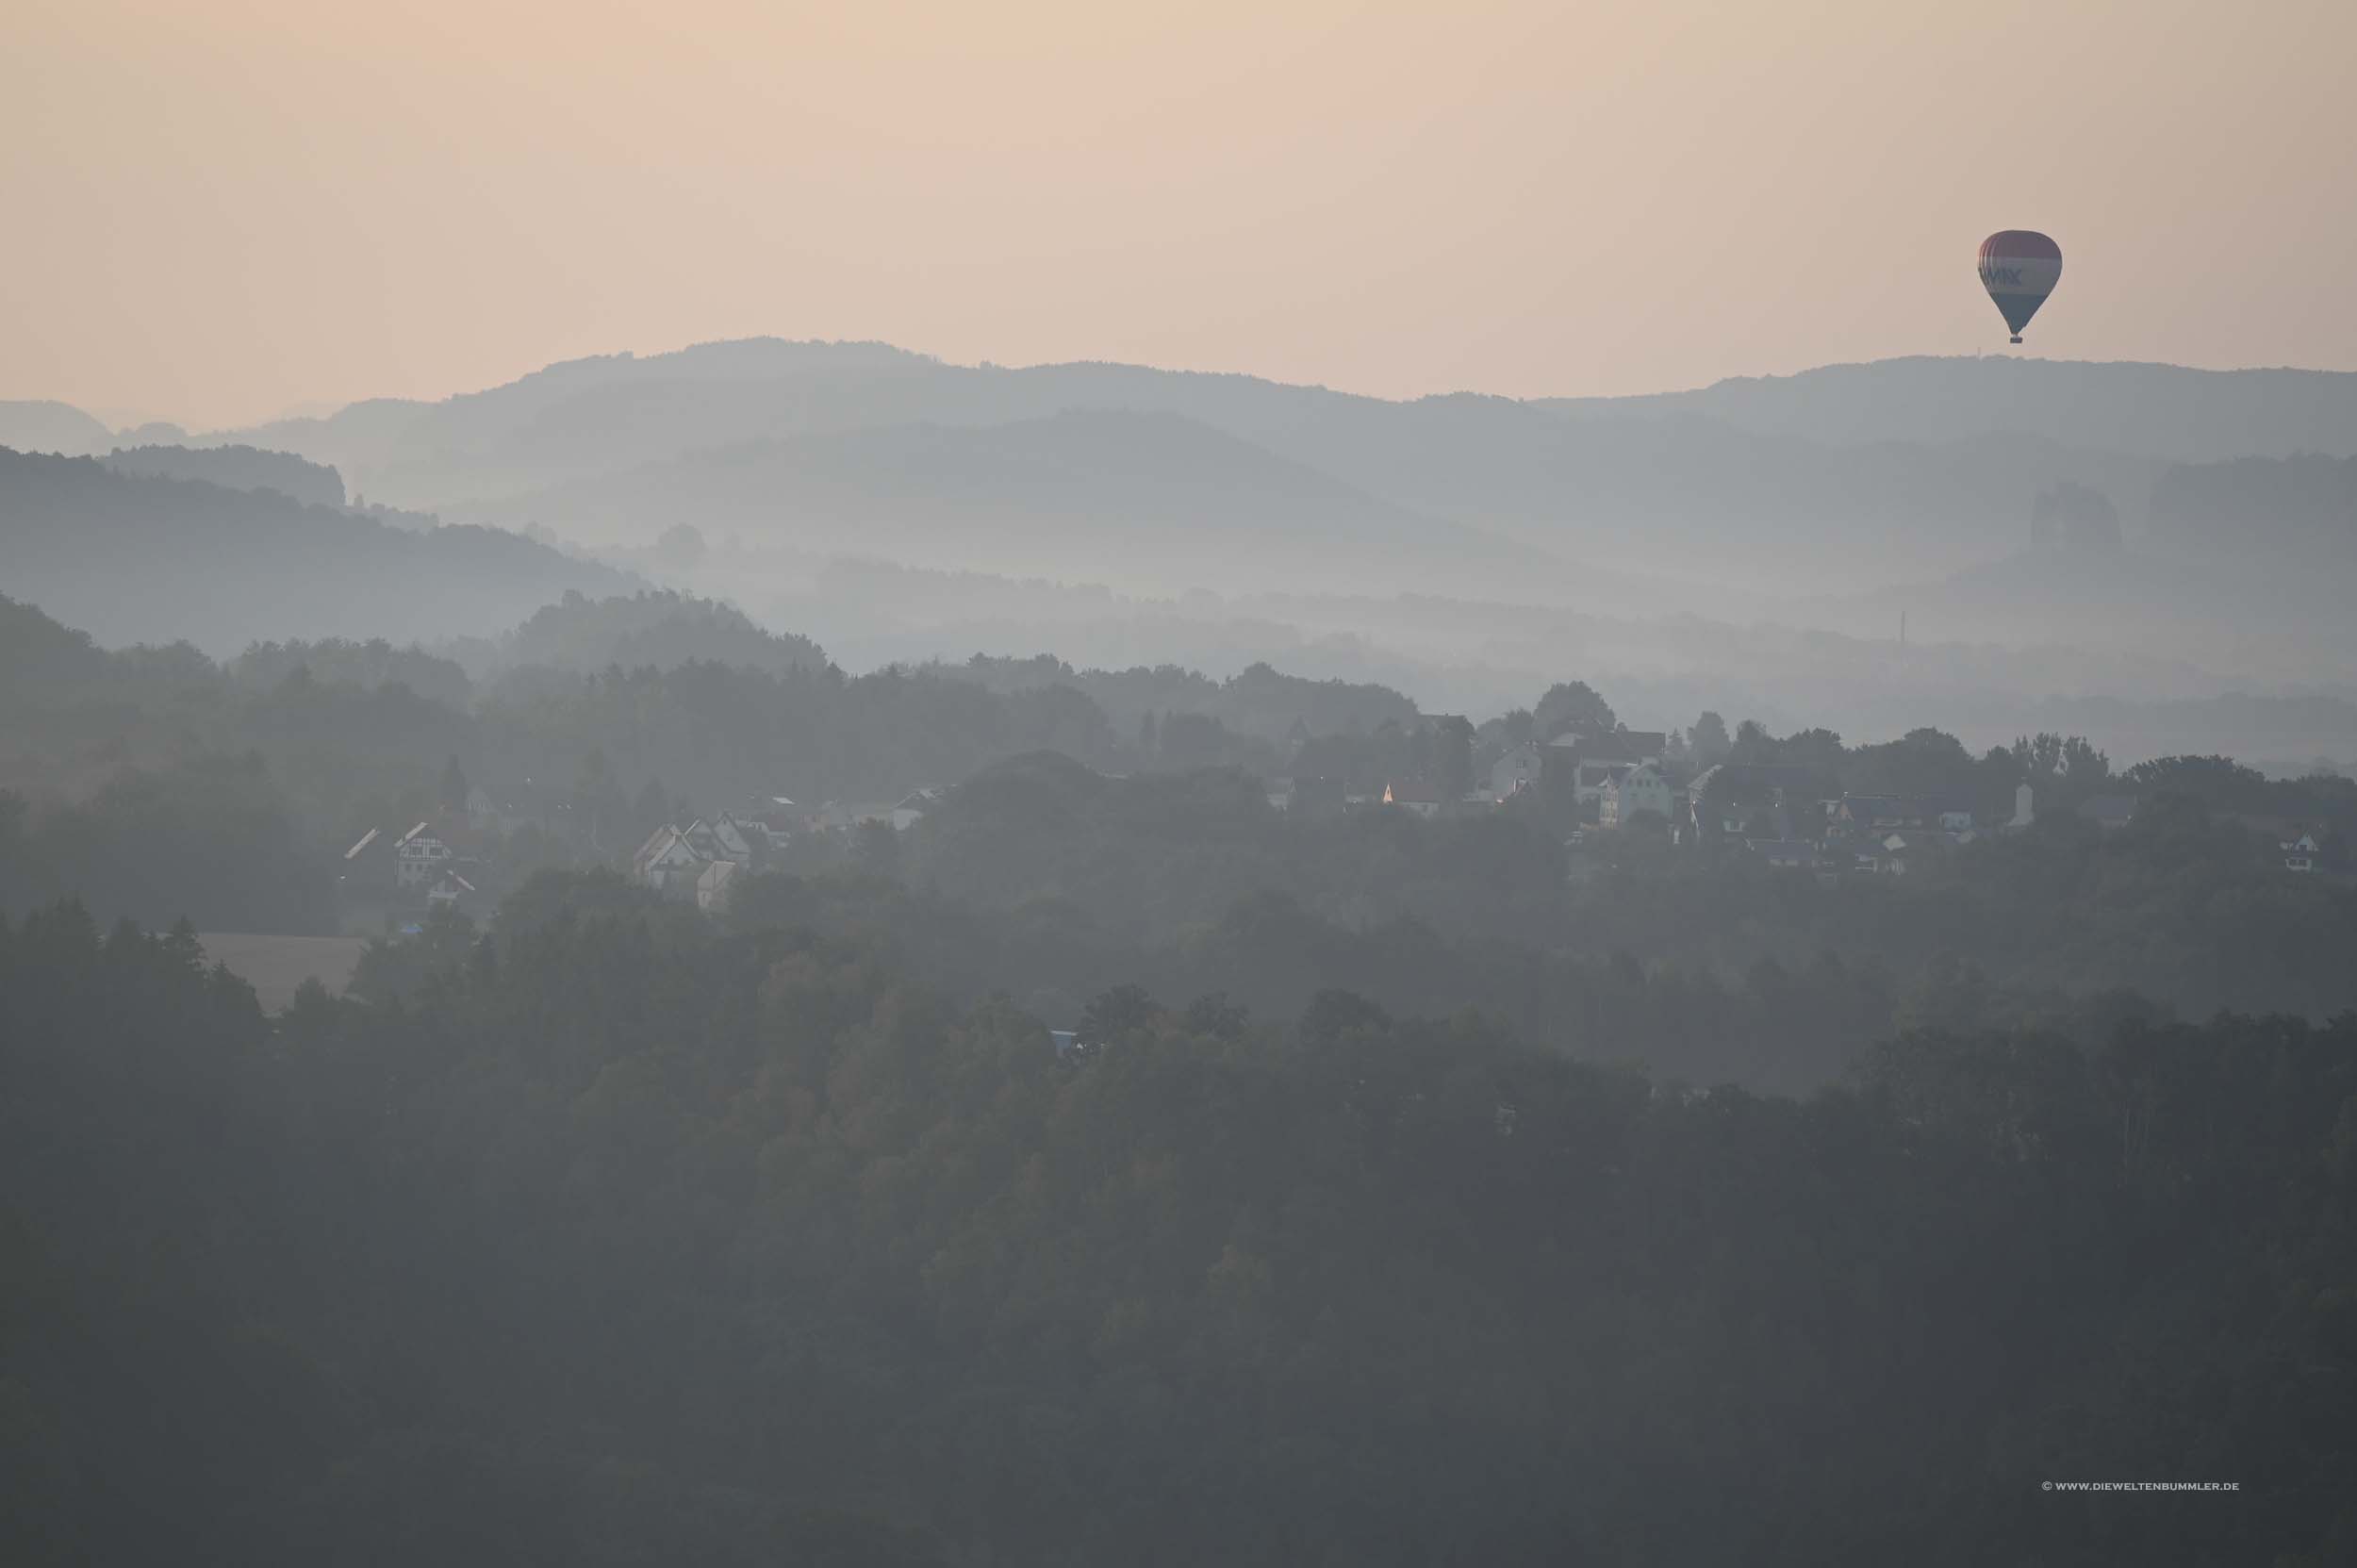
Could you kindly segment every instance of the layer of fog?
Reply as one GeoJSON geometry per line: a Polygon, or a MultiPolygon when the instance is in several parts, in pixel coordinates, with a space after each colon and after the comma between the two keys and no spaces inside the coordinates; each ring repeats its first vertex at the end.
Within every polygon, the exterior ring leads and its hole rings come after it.
{"type": "MultiPolygon", "coordinates": [[[[1393,403],[1255,380],[1113,365],[959,367],[880,345],[750,341],[573,362],[437,404],[382,400],[246,431],[116,430],[61,404],[0,405],[0,445],[87,454],[140,490],[140,548],[97,549],[90,518],[0,495],[0,585],[115,641],[186,636],[217,652],[246,639],[334,632],[426,640],[494,635],[566,588],[662,583],[737,604],[771,629],[811,635],[845,668],[1044,651],[1080,667],[1179,664],[1224,677],[1250,664],[1396,685],[1428,710],[1493,714],[1570,675],[1607,685],[1632,724],[1682,724],[1703,708],[1869,738],[1936,723],[1980,746],[2042,726],[2087,732],[2125,757],[2196,749],[2285,762],[2356,758],[2357,632],[2343,610],[2357,570],[2357,376],[1994,359],[1886,361],[1650,398],[1545,403],[1463,396],[1393,403]],[[171,520],[244,508],[261,519],[234,549],[180,538],[171,520]],[[321,528],[350,536],[309,567],[287,562],[284,541],[321,528]],[[519,554],[477,528],[444,549],[445,523],[523,533],[546,548],[519,554]],[[374,579],[393,561],[409,580],[391,592],[374,579]],[[190,571],[223,586],[192,597],[190,571]]],[[[128,504],[111,490],[91,504],[109,521],[128,504]]]]}

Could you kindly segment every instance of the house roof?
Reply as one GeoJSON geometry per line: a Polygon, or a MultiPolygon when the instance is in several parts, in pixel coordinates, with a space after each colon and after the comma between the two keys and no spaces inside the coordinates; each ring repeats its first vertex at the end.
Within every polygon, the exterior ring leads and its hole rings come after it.
{"type": "Polygon", "coordinates": [[[373,842],[378,838],[380,831],[377,827],[371,827],[345,852],[342,858],[347,861],[354,859],[373,842]]]}

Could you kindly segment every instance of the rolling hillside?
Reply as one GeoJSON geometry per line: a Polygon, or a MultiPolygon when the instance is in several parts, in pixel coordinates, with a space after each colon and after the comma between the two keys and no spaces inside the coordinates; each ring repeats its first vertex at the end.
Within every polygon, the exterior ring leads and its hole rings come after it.
{"type": "Polygon", "coordinates": [[[629,590],[634,581],[613,569],[577,560],[518,535],[474,526],[407,532],[326,506],[303,504],[279,492],[229,489],[206,483],[121,473],[95,460],[0,451],[0,589],[111,644],[186,639],[216,654],[232,653],[258,636],[381,636],[399,642],[491,632],[519,621],[569,588],[598,596],[629,590]]]}

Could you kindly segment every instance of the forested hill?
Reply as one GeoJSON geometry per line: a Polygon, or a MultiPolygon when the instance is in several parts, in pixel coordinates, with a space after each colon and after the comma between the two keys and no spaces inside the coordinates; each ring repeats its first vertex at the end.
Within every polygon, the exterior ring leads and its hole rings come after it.
{"type": "Polygon", "coordinates": [[[190,447],[173,444],[118,448],[104,458],[107,467],[122,472],[154,477],[202,480],[229,489],[274,489],[303,503],[342,508],[348,500],[342,478],[334,469],[289,454],[244,446],[190,447]]]}
{"type": "Polygon", "coordinates": [[[12,1562],[936,1564],[1927,1563],[2319,1564],[2348,1560],[2357,1500],[2357,1026],[2223,1016],[2199,1028],[2134,1021],[2095,1047],[2020,1031],[1913,1032],[1873,1052],[1853,1085],[1800,1100],[1678,1089],[1536,1050],[1483,1016],[1401,1017],[1342,991],[1282,1017],[1125,989],[1096,999],[1071,1056],[1004,999],[950,1006],[891,947],[749,916],[730,930],[606,878],[538,883],[488,940],[453,946],[409,1006],[332,1001],[314,988],[274,1023],[182,933],[102,932],[71,906],[0,926],[0,1555],[12,1562]],[[2046,1482],[2231,1482],[2233,1493],[2064,1495],[2046,1482]]]}
{"type": "Polygon", "coordinates": [[[732,606],[665,591],[646,591],[597,601],[569,589],[560,602],[542,607],[515,629],[496,638],[458,639],[448,650],[479,675],[528,668],[581,673],[650,666],[666,671],[694,660],[780,675],[798,670],[816,673],[828,666],[824,652],[806,636],[766,630],[732,606]]]}
{"type": "Polygon", "coordinates": [[[1570,566],[1526,544],[1408,506],[1199,421],[1168,413],[1091,410],[979,425],[932,423],[811,432],[697,450],[656,463],[449,509],[457,514],[517,527],[540,522],[574,537],[641,540],[671,521],[822,554],[856,554],[1056,579],[1252,589],[1274,582],[1316,583],[1348,591],[1505,591],[1512,586],[1560,590],[1570,566]]]}
{"type": "Polygon", "coordinates": [[[2242,458],[2228,462],[2173,467],[2157,483],[2152,503],[2152,533],[2156,537],[2186,549],[2217,554],[2251,554],[2275,566],[2307,572],[2329,565],[2345,570],[2357,560],[2357,456],[2340,459],[2311,454],[2285,458],[2242,458]]]}
{"type": "Polygon", "coordinates": [[[602,596],[629,589],[633,581],[609,568],[575,559],[518,535],[473,526],[408,531],[270,490],[231,489],[205,482],[121,472],[97,460],[26,454],[0,448],[0,586],[109,643],[190,641],[219,654],[234,653],[263,629],[275,635],[433,640],[513,624],[570,589],[602,596]]]}

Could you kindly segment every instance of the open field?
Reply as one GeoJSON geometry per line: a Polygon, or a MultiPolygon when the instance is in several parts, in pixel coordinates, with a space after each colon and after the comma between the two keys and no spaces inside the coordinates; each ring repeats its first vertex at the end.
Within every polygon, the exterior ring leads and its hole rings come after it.
{"type": "Polygon", "coordinates": [[[222,964],[254,986],[266,1012],[285,1009],[305,979],[317,978],[332,995],[340,993],[352,975],[366,942],[360,937],[206,933],[198,937],[208,958],[222,964]]]}

